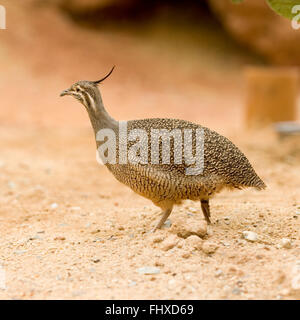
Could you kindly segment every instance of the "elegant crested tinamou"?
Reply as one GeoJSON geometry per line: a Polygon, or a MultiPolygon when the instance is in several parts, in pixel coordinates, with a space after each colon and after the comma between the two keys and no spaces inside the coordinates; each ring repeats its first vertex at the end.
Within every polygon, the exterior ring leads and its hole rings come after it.
{"type": "MultiPolygon", "coordinates": [[[[175,132],[174,129],[189,132],[198,130],[202,135],[203,142],[202,146],[203,170],[198,174],[187,174],[186,169],[193,166],[183,160],[180,164],[175,161],[177,153],[174,154],[175,140],[170,140],[169,163],[162,162],[162,146],[159,146],[158,163],[153,163],[151,156],[147,156],[148,161],[144,163],[139,163],[127,161],[126,163],[118,161],[114,163],[108,162],[104,164],[117,180],[128,186],[137,193],[151,200],[154,204],[162,209],[162,217],[154,229],[161,228],[172,211],[174,204],[180,204],[183,199],[199,200],[206,221],[210,224],[210,216],[209,199],[225,188],[233,189],[238,188],[253,187],[259,190],[267,187],[256,173],[246,157],[233,143],[223,136],[207,128],[191,122],[182,120],[162,118],[149,119],[126,121],[127,133],[135,129],[145,131],[148,137],[142,142],[148,144],[148,150],[151,149],[150,143],[153,132],[167,132],[175,132]]],[[[84,105],[89,115],[96,137],[98,132],[103,129],[109,129],[114,132],[118,142],[122,122],[114,119],[110,116],[104,107],[98,85],[112,73],[113,69],[103,79],[96,81],[79,81],[72,85],[69,89],[62,92],[60,96],[69,95],[74,97],[84,105]]],[[[199,137],[194,135],[189,143],[194,153],[199,137]]],[[[122,143],[116,143],[116,159],[118,159],[122,143]]],[[[103,141],[96,140],[97,148],[102,145],[103,141]]],[[[128,151],[133,144],[130,140],[127,146],[128,151]]]]}

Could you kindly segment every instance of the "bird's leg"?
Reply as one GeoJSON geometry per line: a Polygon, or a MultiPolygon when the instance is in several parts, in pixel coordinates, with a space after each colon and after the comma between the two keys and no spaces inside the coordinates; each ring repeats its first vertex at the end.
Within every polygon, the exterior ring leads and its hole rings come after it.
{"type": "Polygon", "coordinates": [[[203,198],[201,201],[201,205],[202,211],[204,215],[205,219],[209,225],[210,223],[211,225],[210,217],[210,213],[209,200],[203,200],[203,198]]]}
{"type": "Polygon", "coordinates": [[[156,226],[153,230],[153,232],[157,230],[158,229],[160,229],[167,219],[171,213],[172,212],[172,208],[169,208],[165,210],[161,213],[163,214],[160,220],[156,226]]]}

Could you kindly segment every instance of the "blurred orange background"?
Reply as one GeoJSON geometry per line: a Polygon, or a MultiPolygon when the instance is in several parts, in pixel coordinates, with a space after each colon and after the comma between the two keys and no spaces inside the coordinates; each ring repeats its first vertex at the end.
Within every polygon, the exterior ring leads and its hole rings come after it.
{"type": "MultiPolygon", "coordinates": [[[[269,43],[278,44],[280,36],[276,34],[274,24],[283,25],[295,36],[289,21],[276,15],[267,7],[255,1],[237,6],[227,1],[188,1],[183,3],[171,1],[152,1],[148,2],[134,1],[103,0],[69,1],[8,0],[0,2],[7,9],[7,30],[0,30],[0,89],[1,95],[0,122],[2,126],[10,125],[60,127],[89,126],[85,110],[71,99],[59,99],[59,93],[78,80],[92,80],[103,76],[115,64],[115,72],[101,87],[104,102],[109,112],[118,120],[151,117],[161,117],[182,118],[198,122],[219,131],[233,130],[243,127],[244,100],[243,66],[248,65],[264,65],[272,63],[295,64],[289,53],[291,44],[287,44],[286,56],[284,47],[280,47],[281,57],[267,50],[269,43]],[[257,43],[253,43],[253,36],[249,30],[255,30],[255,23],[267,26],[267,17],[273,29],[267,34],[265,29],[265,45],[262,30],[257,29],[257,43]],[[245,10],[258,12],[256,21],[242,18],[245,10]],[[268,12],[266,16],[261,15],[262,11],[268,12]]],[[[297,61],[300,61],[299,47],[294,43],[298,51],[297,61]]],[[[285,33],[285,42],[289,36],[285,33]]]]}

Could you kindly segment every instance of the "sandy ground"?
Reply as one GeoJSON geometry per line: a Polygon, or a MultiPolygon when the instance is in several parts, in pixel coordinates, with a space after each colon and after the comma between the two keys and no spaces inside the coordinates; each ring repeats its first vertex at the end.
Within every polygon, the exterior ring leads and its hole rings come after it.
{"type": "MultiPolygon", "coordinates": [[[[99,41],[95,41],[95,32],[79,29],[52,11],[40,9],[39,19],[34,19],[22,29],[4,31],[0,50],[2,74],[0,78],[1,99],[0,122],[0,236],[0,272],[6,276],[5,288],[0,289],[0,298],[7,299],[266,299],[300,299],[300,233],[299,170],[300,158],[299,139],[279,141],[270,128],[251,133],[243,130],[242,98],[239,69],[242,64],[253,59],[245,56],[222,64],[214,55],[212,59],[220,62],[209,64],[204,58],[200,61],[192,55],[187,63],[180,62],[176,53],[171,54],[161,46],[152,45],[140,38],[107,31],[97,34],[99,41]],[[173,211],[168,225],[154,234],[148,233],[159,219],[159,209],[115,180],[105,167],[99,166],[95,159],[95,144],[85,111],[72,99],[59,99],[57,94],[76,80],[84,78],[97,78],[108,70],[112,62],[120,68],[103,86],[102,92],[109,111],[118,119],[164,116],[182,118],[203,124],[225,134],[242,149],[268,186],[265,191],[246,190],[221,193],[211,201],[213,224],[207,227],[203,219],[199,203],[187,202],[173,211]],[[258,238],[251,242],[243,237],[245,231],[255,232],[258,238]],[[58,38],[49,26],[49,20],[62,30],[58,38]],[[150,266],[150,274],[141,273],[150,266]]],[[[7,3],[13,21],[27,21],[32,13],[25,8],[18,10],[12,1],[7,3]]]]}

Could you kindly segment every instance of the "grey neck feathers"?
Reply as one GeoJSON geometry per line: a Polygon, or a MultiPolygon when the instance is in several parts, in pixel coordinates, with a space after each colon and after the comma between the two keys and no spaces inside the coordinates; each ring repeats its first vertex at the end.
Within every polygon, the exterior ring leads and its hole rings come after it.
{"type": "Polygon", "coordinates": [[[96,88],[93,93],[93,97],[92,101],[88,101],[88,105],[85,106],[88,112],[90,120],[94,130],[95,136],[99,130],[107,128],[112,129],[114,130],[118,128],[118,121],[117,121],[111,117],[105,109],[102,100],[100,92],[98,88],[96,88]]]}

